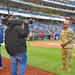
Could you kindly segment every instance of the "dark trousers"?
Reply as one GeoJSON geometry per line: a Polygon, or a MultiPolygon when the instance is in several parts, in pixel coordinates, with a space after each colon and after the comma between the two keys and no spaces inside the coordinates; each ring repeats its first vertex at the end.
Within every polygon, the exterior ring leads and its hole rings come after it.
{"type": "Polygon", "coordinates": [[[2,62],[1,51],[1,45],[0,47],[0,67],[2,67],[2,62]]]}
{"type": "Polygon", "coordinates": [[[49,40],[51,39],[51,35],[47,35],[49,40]]]}
{"type": "Polygon", "coordinates": [[[0,67],[2,67],[2,58],[0,54],[0,67]]]}
{"type": "Polygon", "coordinates": [[[30,37],[30,40],[33,40],[33,37],[30,37]]]}

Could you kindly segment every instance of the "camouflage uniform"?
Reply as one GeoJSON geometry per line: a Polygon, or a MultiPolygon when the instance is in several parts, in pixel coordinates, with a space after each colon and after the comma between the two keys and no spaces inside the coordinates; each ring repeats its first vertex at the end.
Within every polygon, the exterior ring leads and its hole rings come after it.
{"type": "Polygon", "coordinates": [[[65,44],[64,48],[63,46],[62,49],[62,64],[65,65],[66,65],[66,57],[68,57],[68,64],[70,68],[72,64],[72,51],[74,39],[74,33],[72,29],[68,28],[66,30],[62,30],[60,34],[60,38],[59,36],[60,42],[61,44],[65,44]]]}

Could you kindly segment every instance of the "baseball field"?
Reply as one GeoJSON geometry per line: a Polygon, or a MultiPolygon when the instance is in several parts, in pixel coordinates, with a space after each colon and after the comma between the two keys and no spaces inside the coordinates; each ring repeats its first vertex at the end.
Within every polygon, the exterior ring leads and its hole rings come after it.
{"type": "MultiPolygon", "coordinates": [[[[58,41],[52,41],[48,40],[40,41],[42,40],[38,41],[27,41],[27,46],[28,48],[27,49],[28,59],[26,73],[25,75],[75,75],[75,59],[73,56],[72,60],[73,58],[72,70],[73,71],[68,73],[67,70],[68,66],[67,65],[65,70],[60,70],[58,69],[62,66],[61,51],[61,47],[58,41]]],[[[0,71],[0,75],[10,75],[10,61],[9,56],[6,51],[4,45],[1,47],[1,51],[3,59],[3,67],[5,67],[1,70],[0,71]]],[[[74,44],[73,53],[75,52],[75,46],[74,44]]],[[[67,62],[68,64],[68,61],[67,62]]]]}

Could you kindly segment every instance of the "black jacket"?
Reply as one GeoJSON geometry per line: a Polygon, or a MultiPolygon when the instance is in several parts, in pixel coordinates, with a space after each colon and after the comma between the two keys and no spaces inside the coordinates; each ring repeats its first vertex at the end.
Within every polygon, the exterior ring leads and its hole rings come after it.
{"type": "Polygon", "coordinates": [[[13,55],[20,54],[18,53],[26,52],[27,49],[26,44],[25,37],[27,37],[29,33],[29,28],[27,24],[24,28],[24,29],[19,25],[15,25],[14,27],[12,24],[12,27],[8,27],[5,32],[5,47],[8,53],[8,54],[13,55]]]}

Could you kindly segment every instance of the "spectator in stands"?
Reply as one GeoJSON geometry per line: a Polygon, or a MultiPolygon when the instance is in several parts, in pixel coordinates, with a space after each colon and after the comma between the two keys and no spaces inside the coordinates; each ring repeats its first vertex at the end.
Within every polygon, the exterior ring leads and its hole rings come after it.
{"type": "Polygon", "coordinates": [[[55,37],[54,31],[51,36],[52,36],[52,39],[56,38],[55,37]]]}
{"type": "Polygon", "coordinates": [[[19,69],[18,73],[19,71],[18,75],[24,75],[24,73],[26,69],[27,57],[27,52],[26,54],[27,48],[25,38],[26,37],[28,36],[29,32],[29,26],[28,28],[29,21],[28,20],[24,20],[24,30],[21,26],[21,21],[19,19],[15,18],[11,19],[10,18],[8,28],[6,29],[5,34],[5,47],[10,57],[11,61],[11,74],[13,75],[17,75],[17,71],[19,67],[19,69]],[[18,68],[18,62],[20,64],[18,68]]]}
{"type": "Polygon", "coordinates": [[[66,57],[68,57],[68,72],[71,72],[72,64],[72,53],[73,43],[75,36],[74,38],[74,33],[72,29],[68,28],[69,26],[69,22],[67,21],[65,21],[63,25],[63,28],[65,28],[61,31],[60,36],[61,37],[59,37],[62,49],[62,64],[63,64],[61,68],[58,68],[61,70],[66,68],[66,57]]]}
{"type": "Polygon", "coordinates": [[[39,35],[41,40],[45,39],[44,38],[44,33],[42,32],[41,31],[39,35]]]}
{"type": "Polygon", "coordinates": [[[49,41],[51,38],[51,31],[48,31],[47,34],[49,41]]]}
{"type": "Polygon", "coordinates": [[[29,40],[33,40],[34,36],[35,35],[31,32],[33,31],[31,31],[28,36],[29,38],[29,40]]]}

